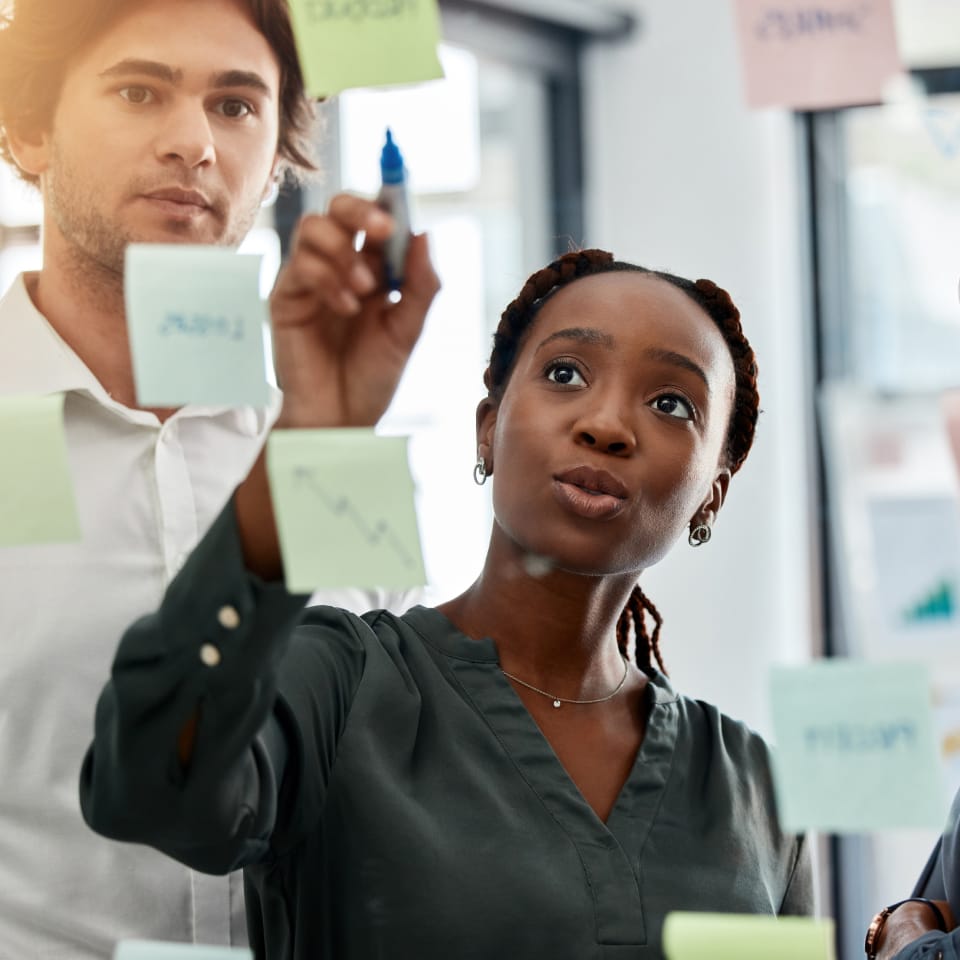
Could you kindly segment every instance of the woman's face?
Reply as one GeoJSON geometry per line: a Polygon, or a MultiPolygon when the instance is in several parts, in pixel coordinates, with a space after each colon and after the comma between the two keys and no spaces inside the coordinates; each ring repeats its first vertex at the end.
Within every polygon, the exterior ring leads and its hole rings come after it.
{"type": "Polygon", "coordinates": [[[723,336],[709,316],[683,292],[664,281],[640,273],[620,272],[584,277],[557,291],[540,310],[519,354],[500,405],[484,402],[478,412],[479,448],[494,471],[495,536],[520,555],[543,557],[562,569],[591,575],[637,572],[661,559],[695,516],[711,520],[721,505],[729,478],[722,457],[735,386],[733,363],[723,336]]]}

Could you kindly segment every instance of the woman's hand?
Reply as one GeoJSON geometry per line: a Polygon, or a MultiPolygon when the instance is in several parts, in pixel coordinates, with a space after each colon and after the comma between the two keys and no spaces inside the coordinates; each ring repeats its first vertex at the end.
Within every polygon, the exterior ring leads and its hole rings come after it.
{"type": "Polygon", "coordinates": [[[285,397],[278,428],[373,426],[387,409],[424,324],[426,313],[440,285],[429,258],[425,235],[411,237],[401,301],[390,303],[383,282],[382,246],[394,227],[393,220],[372,201],[343,193],[333,199],[326,214],[304,216],[296,230],[289,259],[279,275],[270,302],[277,376],[285,397]],[[365,237],[362,250],[355,249],[361,232],[365,237]]]}

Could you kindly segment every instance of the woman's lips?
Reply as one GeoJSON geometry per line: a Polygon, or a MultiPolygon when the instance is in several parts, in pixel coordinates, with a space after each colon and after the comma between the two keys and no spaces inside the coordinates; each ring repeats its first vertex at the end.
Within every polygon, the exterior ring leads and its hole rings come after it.
{"type": "Polygon", "coordinates": [[[628,491],[625,485],[615,477],[605,471],[598,471],[588,467],[578,467],[554,476],[553,487],[555,495],[561,504],[578,515],[590,519],[609,519],[621,512],[627,501],[628,491]]]}

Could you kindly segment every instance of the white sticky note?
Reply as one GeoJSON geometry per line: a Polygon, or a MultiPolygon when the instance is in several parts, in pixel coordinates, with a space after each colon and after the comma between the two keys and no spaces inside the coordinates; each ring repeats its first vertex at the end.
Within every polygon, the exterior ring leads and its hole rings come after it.
{"type": "Polygon", "coordinates": [[[946,811],[938,746],[934,731],[927,668],[921,663],[873,663],[833,659],[799,667],[775,667],[771,675],[771,698],[776,745],[774,753],[778,809],[782,828],[793,832],[809,829],[840,833],[861,832],[900,827],[942,827],[946,811]]]}
{"type": "Polygon", "coordinates": [[[138,404],[145,406],[168,407],[195,404],[218,406],[265,406],[269,398],[264,347],[264,328],[268,313],[259,293],[260,257],[204,245],[131,244],[126,252],[125,301],[138,404]]]}
{"type": "Polygon", "coordinates": [[[249,949],[141,940],[125,940],[119,942],[115,949],[113,960],[253,960],[253,954],[249,949]]]}

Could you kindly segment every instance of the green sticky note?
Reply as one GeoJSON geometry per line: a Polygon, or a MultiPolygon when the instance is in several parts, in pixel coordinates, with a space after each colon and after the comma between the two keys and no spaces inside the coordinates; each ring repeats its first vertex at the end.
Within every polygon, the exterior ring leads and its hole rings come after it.
{"type": "Polygon", "coordinates": [[[835,659],[800,667],[774,667],[771,676],[772,712],[776,743],[774,765],[780,822],[789,831],[811,829],[837,833],[860,832],[900,827],[942,827],[946,812],[946,797],[932,715],[926,666],[918,663],[872,663],[835,659]]]}
{"type": "Polygon", "coordinates": [[[113,960],[253,960],[253,953],[248,949],[142,940],[125,940],[119,942],[115,949],[113,960]]]}
{"type": "Polygon", "coordinates": [[[834,960],[834,925],[827,919],[688,912],[672,912],[666,916],[663,932],[663,948],[668,960],[788,960],[834,960]]]}
{"type": "Polygon", "coordinates": [[[0,397],[0,448],[4,451],[3,468],[0,472],[0,547],[31,544],[73,542],[81,538],[63,424],[64,394],[38,397],[0,397]]]}
{"type": "Polygon", "coordinates": [[[441,77],[443,73],[437,51],[440,35],[440,22],[437,0],[290,0],[291,15],[308,92],[316,97],[329,96],[349,88],[419,82],[441,77]]]}
{"type": "Polygon", "coordinates": [[[285,570],[286,585],[290,591],[308,593],[322,587],[344,587],[405,589],[426,583],[414,503],[414,484],[409,470],[406,437],[378,437],[371,429],[336,429],[332,430],[276,430],[270,436],[267,449],[267,463],[285,570]]]}
{"type": "Polygon", "coordinates": [[[125,301],[138,404],[161,407],[195,404],[219,406],[265,406],[269,398],[264,349],[264,328],[267,316],[266,307],[259,294],[260,257],[204,245],[131,244],[126,250],[125,301]]]}

